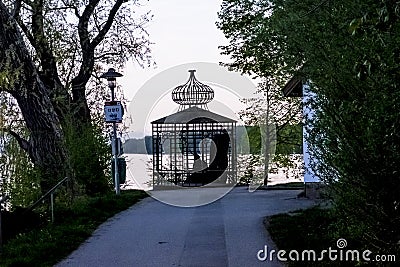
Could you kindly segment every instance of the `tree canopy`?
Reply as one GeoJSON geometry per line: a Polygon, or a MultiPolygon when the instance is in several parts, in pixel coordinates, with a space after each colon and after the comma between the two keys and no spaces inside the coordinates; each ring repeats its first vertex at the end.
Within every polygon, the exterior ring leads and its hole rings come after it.
{"type": "Polygon", "coordinates": [[[276,145],[278,149],[277,153],[282,153],[282,147],[299,147],[302,143],[301,135],[292,126],[301,124],[301,99],[292,97],[285,97],[282,92],[282,87],[290,76],[279,69],[280,62],[274,61],[276,41],[263,39],[272,37],[267,34],[273,29],[265,22],[272,9],[271,3],[264,1],[224,1],[219,15],[220,21],[216,23],[230,41],[228,45],[222,46],[223,54],[230,55],[234,62],[221,64],[250,75],[260,80],[255,98],[242,100],[248,107],[239,113],[241,117],[248,125],[260,125],[264,148],[262,152],[264,164],[264,185],[267,185],[269,165],[271,161],[284,160],[289,160],[289,153],[285,152],[279,157],[274,157],[276,145]]]}
{"type": "Polygon", "coordinates": [[[120,69],[128,60],[133,59],[141,65],[151,63],[150,54],[150,42],[144,25],[151,19],[151,15],[141,9],[139,1],[118,0],[114,1],[96,0],[79,1],[73,0],[52,1],[46,0],[25,1],[21,0],[0,1],[0,92],[17,103],[19,116],[26,131],[22,134],[10,123],[12,119],[5,118],[1,129],[17,140],[21,148],[26,151],[32,162],[41,174],[41,187],[45,191],[66,174],[80,177],[82,183],[93,180],[104,180],[106,167],[101,163],[103,155],[99,150],[99,132],[93,121],[90,105],[105,99],[107,90],[98,90],[102,88],[99,76],[109,64],[120,69]]]}
{"type": "Polygon", "coordinates": [[[398,170],[400,163],[400,119],[399,115],[400,91],[399,87],[400,63],[400,5],[398,1],[381,0],[336,1],[326,0],[316,1],[278,0],[267,1],[257,0],[224,0],[219,15],[220,20],[218,24],[230,41],[229,45],[222,47],[223,53],[231,55],[233,62],[226,64],[233,68],[262,75],[275,75],[286,78],[295,76],[309,82],[311,90],[316,95],[308,104],[314,108],[315,116],[306,124],[311,126],[309,139],[312,155],[317,160],[313,168],[320,178],[331,187],[338,217],[342,223],[341,232],[362,240],[381,251],[399,251],[400,231],[398,226],[400,222],[400,174],[398,170]]]}

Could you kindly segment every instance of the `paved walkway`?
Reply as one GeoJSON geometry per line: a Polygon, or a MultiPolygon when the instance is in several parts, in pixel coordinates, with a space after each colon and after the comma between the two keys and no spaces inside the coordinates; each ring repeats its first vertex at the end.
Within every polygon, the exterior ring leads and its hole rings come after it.
{"type": "Polygon", "coordinates": [[[66,259],[57,265],[58,267],[71,266],[91,266],[95,267],[104,266],[197,266],[201,267],[212,266],[281,266],[279,262],[260,262],[257,258],[257,252],[267,245],[269,249],[273,249],[274,245],[263,226],[263,217],[275,214],[312,206],[315,202],[304,199],[295,199],[299,191],[290,190],[258,191],[250,193],[242,186],[234,189],[223,198],[208,205],[192,208],[181,208],[164,204],[151,198],[147,198],[101,225],[89,239],[66,259]]]}

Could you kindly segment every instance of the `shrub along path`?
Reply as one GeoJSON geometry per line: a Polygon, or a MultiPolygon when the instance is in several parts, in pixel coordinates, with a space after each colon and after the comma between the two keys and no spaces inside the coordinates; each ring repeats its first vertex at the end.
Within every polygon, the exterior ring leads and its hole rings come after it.
{"type": "MultiPolygon", "coordinates": [[[[171,206],[150,198],[145,199],[101,225],[87,241],[67,258],[56,266],[60,267],[71,266],[265,266],[267,262],[262,262],[257,259],[257,252],[268,245],[268,249],[273,249],[274,245],[265,230],[262,219],[266,216],[314,206],[315,202],[305,199],[297,199],[300,190],[261,190],[251,193],[244,187],[236,187],[223,198],[208,205],[191,208],[184,208],[171,206]]],[[[268,263],[268,266],[281,266],[279,262],[268,263]]],[[[205,192],[190,191],[189,193],[201,194],[205,192]]],[[[204,190],[219,190],[213,188],[204,190]]],[[[169,192],[174,195],[174,190],[169,192]]]]}

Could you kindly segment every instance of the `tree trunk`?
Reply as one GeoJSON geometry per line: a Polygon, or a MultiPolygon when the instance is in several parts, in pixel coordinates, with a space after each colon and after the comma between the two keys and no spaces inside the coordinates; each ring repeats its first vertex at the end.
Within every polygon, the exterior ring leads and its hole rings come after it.
{"type": "Polygon", "coordinates": [[[67,169],[66,161],[67,157],[62,130],[57,116],[52,106],[49,98],[44,89],[43,85],[39,82],[31,88],[27,94],[21,94],[13,93],[12,95],[16,98],[24,118],[27,127],[30,133],[29,136],[27,151],[32,161],[40,171],[41,175],[41,188],[44,193],[57,183],[57,181],[63,178],[66,173],[67,169]]]}
{"type": "MultiPolygon", "coordinates": [[[[264,153],[264,176],[263,185],[266,186],[268,185],[269,171],[270,152],[270,133],[269,126],[267,123],[266,127],[265,132],[266,130],[265,137],[265,141],[264,139],[265,144],[264,153]]],[[[268,122],[269,121],[265,122],[268,123],[268,122]]]]}
{"type": "Polygon", "coordinates": [[[86,95],[86,90],[85,85],[88,81],[82,82],[79,81],[79,77],[78,77],[72,80],[72,104],[75,110],[74,114],[75,120],[84,124],[91,124],[91,116],[89,107],[87,102],[86,95]]]}
{"type": "Polygon", "coordinates": [[[51,101],[49,90],[41,80],[34,64],[26,47],[22,36],[15,20],[10,14],[4,4],[0,1],[0,68],[1,72],[0,79],[0,90],[8,92],[17,100],[29,132],[29,139],[25,140],[21,137],[15,136],[23,149],[27,151],[32,161],[41,172],[42,176],[42,191],[44,192],[51,188],[65,174],[66,168],[65,164],[67,157],[62,130],[57,116],[51,101]]]}
{"type": "Polygon", "coordinates": [[[32,10],[32,22],[25,35],[35,50],[39,66],[34,61],[32,54],[27,48],[20,30],[24,28],[8,10],[4,3],[0,1],[0,91],[8,91],[17,101],[29,132],[29,139],[25,140],[14,132],[9,131],[17,140],[22,148],[27,151],[34,165],[42,172],[42,190],[46,191],[67,173],[73,173],[85,187],[87,192],[95,193],[107,190],[107,182],[104,172],[105,167],[104,152],[100,147],[104,145],[97,137],[91,122],[91,118],[86,96],[86,86],[93,72],[96,46],[101,42],[111,26],[115,14],[124,1],[117,0],[102,31],[91,41],[88,24],[98,1],[92,1],[88,4],[79,20],[78,29],[83,61],[78,74],[72,81],[72,98],[66,88],[62,85],[58,75],[56,60],[47,41],[43,26],[45,9],[43,1],[35,1],[32,10]]]}
{"type": "Polygon", "coordinates": [[[265,131],[265,136],[264,141],[265,145],[264,150],[264,178],[263,185],[266,186],[268,185],[269,171],[270,151],[271,140],[269,124],[270,123],[269,119],[270,113],[270,106],[269,108],[270,102],[270,88],[269,86],[266,95],[267,105],[265,122],[266,126],[265,131]]]}

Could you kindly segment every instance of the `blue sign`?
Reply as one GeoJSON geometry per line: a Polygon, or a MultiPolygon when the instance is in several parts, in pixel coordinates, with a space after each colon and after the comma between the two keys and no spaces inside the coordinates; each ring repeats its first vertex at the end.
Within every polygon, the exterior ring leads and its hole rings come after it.
{"type": "Polygon", "coordinates": [[[106,101],[105,104],[104,108],[105,118],[106,122],[111,123],[120,123],[122,122],[123,112],[123,108],[120,101],[106,101]]]}

